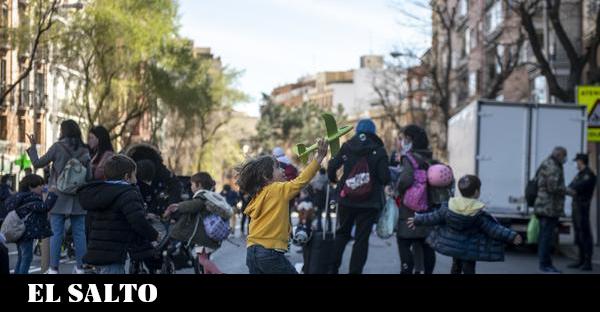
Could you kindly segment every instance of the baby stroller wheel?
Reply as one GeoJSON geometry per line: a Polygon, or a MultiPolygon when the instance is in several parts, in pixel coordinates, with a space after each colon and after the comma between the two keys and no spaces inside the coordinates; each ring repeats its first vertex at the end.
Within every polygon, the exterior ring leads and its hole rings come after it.
{"type": "Polygon", "coordinates": [[[161,267],[160,273],[163,274],[175,274],[176,270],[175,269],[175,265],[173,261],[167,257],[166,256],[161,267]]]}

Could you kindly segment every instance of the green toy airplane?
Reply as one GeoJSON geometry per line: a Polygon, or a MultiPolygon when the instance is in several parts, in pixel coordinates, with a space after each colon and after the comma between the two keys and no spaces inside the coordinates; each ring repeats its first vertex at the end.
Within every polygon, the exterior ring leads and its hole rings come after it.
{"type": "MultiPolygon", "coordinates": [[[[340,143],[339,138],[349,133],[354,128],[351,126],[345,126],[339,129],[337,127],[336,121],[332,114],[327,113],[323,113],[322,116],[323,120],[324,120],[327,132],[327,140],[330,146],[330,150],[332,155],[337,154],[340,148],[340,143]]],[[[293,149],[294,152],[305,165],[308,161],[308,155],[317,149],[318,147],[317,143],[307,148],[305,144],[297,144],[293,149]]]]}

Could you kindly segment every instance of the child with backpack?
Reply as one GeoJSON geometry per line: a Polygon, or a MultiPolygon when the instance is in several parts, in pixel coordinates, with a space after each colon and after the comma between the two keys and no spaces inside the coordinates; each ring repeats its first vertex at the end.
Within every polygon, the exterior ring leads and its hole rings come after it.
{"type": "MultiPolygon", "coordinates": [[[[22,220],[24,226],[19,233],[11,233],[11,236],[19,236],[11,238],[16,240],[18,251],[18,259],[15,268],[15,274],[28,274],[31,263],[33,259],[33,243],[35,239],[43,239],[51,236],[52,232],[48,218],[48,212],[52,206],[46,204],[52,201],[55,195],[51,194],[44,202],[43,193],[44,179],[38,175],[32,174],[24,177],[19,184],[19,192],[7,199],[6,204],[7,209],[11,212],[7,217],[7,222],[15,216],[22,220]]],[[[18,230],[14,228],[11,230],[18,230]]]]}
{"type": "Polygon", "coordinates": [[[170,234],[171,238],[183,242],[188,245],[195,244],[194,252],[198,257],[198,261],[203,268],[205,274],[223,274],[215,263],[210,260],[210,255],[220,247],[222,241],[226,239],[230,233],[229,220],[233,214],[233,210],[224,197],[214,192],[216,183],[208,173],[204,172],[200,172],[190,177],[191,189],[194,194],[193,199],[169,206],[165,212],[164,217],[168,217],[175,213],[179,215],[177,220],[170,234]]]}
{"type": "Polygon", "coordinates": [[[328,142],[322,138],[318,143],[318,152],[312,161],[296,179],[285,183],[284,171],[273,156],[265,156],[250,160],[237,168],[238,176],[237,182],[241,191],[249,193],[252,198],[244,213],[251,218],[247,243],[247,257],[246,261],[250,274],[297,274],[296,268],[286,259],[285,254],[289,249],[289,242],[291,231],[291,224],[289,208],[289,201],[295,197],[311,180],[316,174],[328,152],[328,142]]]}
{"type": "Polygon", "coordinates": [[[478,177],[471,175],[466,175],[459,180],[458,185],[462,197],[454,197],[440,209],[432,213],[418,214],[413,218],[406,220],[409,228],[422,225],[431,226],[437,226],[427,239],[427,243],[440,253],[453,258],[451,274],[475,274],[476,261],[484,261],[489,262],[504,261],[504,243],[521,244],[523,238],[515,232],[499,224],[491,215],[484,211],[485,205],[478,200],[481,188],[481,182],[478,177]]]}

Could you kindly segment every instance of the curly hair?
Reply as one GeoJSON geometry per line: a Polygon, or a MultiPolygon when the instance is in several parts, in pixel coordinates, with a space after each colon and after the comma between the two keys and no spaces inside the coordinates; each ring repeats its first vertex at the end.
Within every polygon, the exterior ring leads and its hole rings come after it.
{"type": "Polygon", "coordinates": [[[263,156],[248,160],[243,164],[239,166],[235,169],[237,174],[237,183],[241,191],[249,194],[253,197],[255,195],[273,179],[274,168],[277,163],[276,159],[271,156],[263,156]]]}

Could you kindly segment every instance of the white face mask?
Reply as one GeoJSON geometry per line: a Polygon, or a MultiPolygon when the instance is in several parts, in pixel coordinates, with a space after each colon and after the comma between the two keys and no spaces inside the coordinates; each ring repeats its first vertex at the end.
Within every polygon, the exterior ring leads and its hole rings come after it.
{"type": "Polygon", "coordinates": [[[401,152],[403,155],[407,153],[412,150],[412,142],[407,142],[407,141],[403,139],[402,142],[402,148],[401,152]]]}

